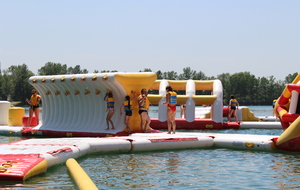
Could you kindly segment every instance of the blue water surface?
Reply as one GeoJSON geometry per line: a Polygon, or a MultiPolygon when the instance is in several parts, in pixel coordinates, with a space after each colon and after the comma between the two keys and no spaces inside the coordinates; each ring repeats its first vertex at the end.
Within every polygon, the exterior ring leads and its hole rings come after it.
{"type": "MultiPolygon", "coordinates": [[[[300,188],[300,154],[296,153],[280,151],[274,152],[251,151],[224,149],[209,149],[192,149],[172,151],[161,151],[119,154],[99,154],[87,155],[77,160],[99,189],[269,189],[295,189],[300,188]]],[[[46,173],[33,177],[23,182],[0,182],[0,188],[15,189],[79,189],[69,173],[65,164],[62,164],[48,169],[46,173]]],[[[238,134],[279,135],[282,133],[282,129],[249,129],[245,130],[228,130],[214,131],[219,133],[238,134]]],[[[19,137],[0,136],[0,143],[7,143],[24,139],[19,137]]],[[[263,115],[268,115],[272,114],[271,108],[266,107],[263,115]]],[[[195,130],[192,132],[210,133],[212,131],[204,130],[195,130]]],[[[252,110],[261,110],[258,106],[251,109],[252,110]]]]}

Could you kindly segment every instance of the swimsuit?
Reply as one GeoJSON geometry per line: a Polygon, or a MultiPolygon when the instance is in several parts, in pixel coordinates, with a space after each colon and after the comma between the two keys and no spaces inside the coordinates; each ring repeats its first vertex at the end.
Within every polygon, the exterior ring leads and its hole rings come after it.
{"type": "Polygon", "coordinates": [[[236,110],[237,102],[237,100],[235,99],[231,99],[231,108],[229,109],[236,110]]]}
{"type": "Polygon", "coordinates": [[[32,110],[36,110],[34,109],[39,108],[39,105],[33,106],[34,105],[31,106],[32,110]]]}
{"type": "Polygon", "coordinates": [[[146,110],[139,110],[139,114],[144,113],[142,112],[146,112],[148,115],[148,111],[146,110]]]}
{"type": "Polygon", "coordinates": [[[126,116],[132,116],[132,111],[130,110],[126,110],[125,113],[126,116]]]}
{"type": "Polygon", "coordinates": [[[171,109],[172,113],[176,112],[176,105],[173,106],[169,104],[176,104],[177,102],[177,93],[173,91],[169,91],[170,96],[169,97],[169,102],[168,107],[171,109]]]}
{"type": "Polygon", "coordinates": [[[132,116],[132,111],[131,106],[132,108],[131,100],[128,107],[128,100],[126,100],[125,102],[124,100],[123,106],[124,104],[125,115],[128,116],[132,116]]]}
{"type": "Polygon", "coordinates": [[[32,95],[30,101],[31,107],[34,111],[36,108],[40,108],[39,107],[40,96],[38,95],[32,95]]]}
{"type": "Polygon", "coordinates": [[[171,109],[172,113],[176,112],[176,106],[172,106],[168,104],[168,107],[171,109]]]}
{"type": "Polygon", "coordinates": [[[112,108],[113,110],[114,106],[114,98],[107,98],[107,108],[112,108]]]}

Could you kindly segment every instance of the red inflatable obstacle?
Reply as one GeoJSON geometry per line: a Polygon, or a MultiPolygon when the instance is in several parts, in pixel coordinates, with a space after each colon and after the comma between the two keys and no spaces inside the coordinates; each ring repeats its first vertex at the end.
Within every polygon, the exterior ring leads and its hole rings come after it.
{"type": "MultiPolygon", "coordinates": [[[[29,117],[30,116],[26,115],[22,117],[22,126],[28,126],[28,122],[29,117]]],[[[37,121],[35,116],[33,114],[30,125],[29,126],[32,127],[37,126],[37,121]]]]}
{"type": "Polygon", "coordinates": [[[295,151],[300,152],[300,103],[299,99],[300,87],[300,73],[291,84],[288,84],[281,95],[276,103],[275,107],[276,113],[279,117],[283,128],[285,130],[282,134],[278,139],[274,139],[277,148],[287,151],[295,151]]]}
{"type": "MultiPolygon", "coordinates": [[[[186,119],[182,118],[176,118],[176,127],[177,129],[192,130],[203,130],[207,129],[212,130],[231,129],[239,129],[240,125],[238,123],[234,122],[216,122],[210,119],[195,119],[194,121],[190,122],[186,121],[186,119]]],[[[160,121],[156,118],[152,118],[151,121],[151,128],[159,130],[164,130],[168,129],[167,122],[168,121],[162,122],[160,121]]]]}
{"type": "Polygon", "coordinates": [[[39,156],[39,154],[0,154],[0,178],[1,180],[14,181],[23,181],[30,177],[37,175],[37,174],[45,172],[47,169],[47,163],[45,159],[39,156]]]}
{"type": "MultiPolygon", "coordinates": [[[[295,121],[300,115],[299,105],[300,105],[299,97],[300,89],[300,84],[288,84],[281,95],[276,103],[275,107],[277,114],[279,117],[282,124],[282,126],[284,130],[288,128],[291,122],[295,121]]],[[[298,80],[297,77],[293,82],[297,83],[300,78],[300,76],[298,80]]]]}

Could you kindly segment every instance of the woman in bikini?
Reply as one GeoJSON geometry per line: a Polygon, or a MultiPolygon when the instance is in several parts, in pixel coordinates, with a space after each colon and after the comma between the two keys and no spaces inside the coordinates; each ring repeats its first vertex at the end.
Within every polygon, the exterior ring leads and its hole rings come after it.
{"type": "Polygon", "coordinates": [[[167,86],[166,89],[167,93],[166,94],[166,102],[162,103],[165,105],[167,105],[167,116],[168,130],[168,134],[172,134],[171,133],[172,130],[174,135],[175,134],[176,128],[176,124],[175,119],[176,113],[177,95],[177,93],[173,91],[172,87],[171,86],[167,86]]]}

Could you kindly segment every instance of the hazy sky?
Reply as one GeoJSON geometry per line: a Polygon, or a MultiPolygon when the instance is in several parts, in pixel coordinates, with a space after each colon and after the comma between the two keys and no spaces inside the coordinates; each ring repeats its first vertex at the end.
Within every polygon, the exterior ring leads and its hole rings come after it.
{"type": "Polygon", "coordinates": [[[272,75],[278,80],[282,80],[289,74],[300,72],[300,0],[294,0],[174,0],[47,0],[0,0],[0,60],[2,69],[6,69],[12,65],[20,65],[24,63],[36,74],[37,70],[49,62],[65,64],[69,67],[79,65],[91,73],[95,70],[114,70],[130,72],[136,72],[145,68],[150,68],[154,72],[161,70],[162,72],[175,71],[179,74],[183,72],[183,68],[190,67],[197,72],[201,71],[207,76],[216,76],[223,73],[233,73],[248,71],[258,77],[268,77],[272,75]]]}

